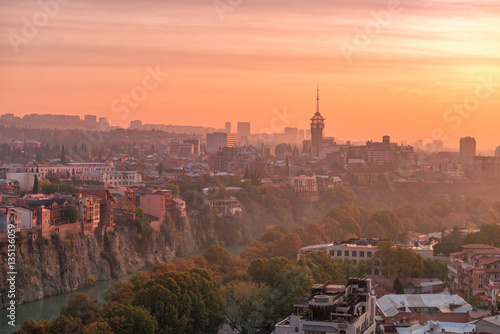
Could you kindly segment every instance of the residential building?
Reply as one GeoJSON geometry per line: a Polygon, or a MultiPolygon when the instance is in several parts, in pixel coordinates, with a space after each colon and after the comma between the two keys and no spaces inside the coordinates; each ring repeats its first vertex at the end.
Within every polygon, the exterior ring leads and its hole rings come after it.
{"type": "Polygon", "coordinates": [[[486,317],[488,318],[483,318],[479,320],[475,323],[477,331],[477,333],[493,334],[500,333],[500,316],[496,315],[497,316],[486,317]]]}
{"type": "Polygon", "coordinates": [[[13,224],[17,233],[21,230],[21,222],[19,214],[15,208],[13,207],[0,207],[0,233],[7,233],[8,227],[9,224],[13,224]]]}
{"type": "Polygon", "coordinates": [[[464,323],[469,322],[469,316],[468,311],[472,310],[472,306],[459,296],[455,294],[389,294],[377,299],[377,315],[380,316],[379,327],[386,333],[392,333],[396,332],[397,323],[403,321],[410,322],[417,321],[422,323],[429,320],[440,321],[464,323]]]}
{"type": "Polygon", "coordinates": [[[237,134],[239,138],[245,137],[249,137],[251,132],[250,131],[250,122],[238,122],[237,125],[237,134]]]}
{"type": "Polygon", "coordinates": [[[200,140],[198,139],[194,139],[190,138],[192,139],[185,139],[183,140],[183,144],[189,144],[193,145],[193,153],[195,156],[199,156],[201,151],[200,148],[200,140]]]}
{"type": "Polygon", "coordinates": [[[316,177],[312,176],[301,175],[290,178],[290,184],[293,188],[295,195],[299,197],[305,197],[318,196],[319,194],[318,188],[318,184],[316,180],[316,177]]]}
{"type": "Polygon", "coordinates": [[[142,120],[132,120],[130,123],[129,129],[142,129],[143,124],[142,120]]]}
{"type": "Polygon", "coordinates": [[[231,122],[225,122],[225,132],[227,133],[231,133],[231,122]]]}
{"type": "Polygon", "coordinates": [[[488,283],[485,288],[485,294],[481,296],[480,295],[481,300],[481,304],[486,306],[489,308],[499,308],[500,304],[500,279],[490,279],[488,283]]]}
{"type": "Polygon", "coordinates": [[[471,163],[473,158],[476,154],[476,141],[474,138],[470,137],[460,138],[460,158],[462,163],[471,163]]]}
{"type": "Polygon", "coordinates": [[[241,204],[235,197],[231,196],[225,199],[217,198],[209,198],[204,201],[211,209],[216,209],[219,216],[232,216],[238,213],[242,212],[241,204]]]}
{"type": "MultiPolygon", "coordinates": [[[[352,239],[348,241],[338,241],[330,244],[312,245],[301,248],[298,253],[297,257],[298,261],[301,257],[313,252],[323,252],[329,255],[333,258],[346,259],[352,260],[356,264],[360,261],[369,260],[375,254],[378,242],[385,241],[391,241],[375,238],[368,239],[364,238],[359,239],[352,239]]],[[[408,248],[425,259],[433,259],[433,248],[430,246],[413,245],[408,245],[398,245],[396,246],[408,248]]]]}
{"type": "Polygon", "coordinates": [[[371,293],[371,280],[364,278],[350,278],[345,286],[339,286],[318,284],[312,287],[310,296],[302,299],[294,303],[294,311],[292,315],[276,324],[275,329],[275,334],[315,334],[319,333],[324,334],[328,333],[349,334],[372,334],[376,332],[375,312],[376,308],[375,297],[371,293]]]}
{"type": "Polygon", "coordinates": [[[500,158],[500,146],[496,147],[495,153],[495,157],[500,158]]]}
{"type": "Polygon", "coordinates": [[[487,290],[487,286],[491,280],[496,281],[500,281],[500,248],[482,244],[471,244],[462,246],[463,250],[461,252],[451,253],[449,257],[448,266],[448,275],[450,283],[450,289],[462,295],[466,298],[480,294],[484,294],[487,290]]]}
{"type": "Polygon", "coordinates": [[[207,134],[206,139],[206,151],[207,153],[211,153],[218,152],[221,148],[226,147],[234,147],[234,135],[222,132],[214,132],[216,133],[211,133],[207,134]]]}
{"type": "Polygon", "coordinates": [[[131,186],[136,185],[142,182],[142,176],[139,172],[135,171],[110,171],[106,173],[105,172],[103,180],[105,184],[109,184],[115,186],[131,186]]]}
{"type": "Polygon", "coordinates": [[[451,322],[442,322],[429,320],[424,326],[400,327],[397,328],[397,334],[423,334],[434,333],[457,334],[476,334],[476,325],[474,324],[461,323],[451,322]]]}

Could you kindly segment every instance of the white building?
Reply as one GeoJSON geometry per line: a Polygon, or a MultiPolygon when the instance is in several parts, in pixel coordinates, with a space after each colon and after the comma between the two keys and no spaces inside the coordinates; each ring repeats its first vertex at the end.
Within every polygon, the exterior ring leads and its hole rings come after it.
{"type": "Polygon", "coordinates": [[[275,334],[315,334],[319,333],[324,334],[373,334],[376,330],[375,314],[376,306],[376,298],[371,292],[371,280],[363,278],[351,278],[345,286],[335,286],[319,284],[312,287],[310,297],[302,299],[294,304],[294,311],[292,315],[278,323],[275,327],[275,334]]]}
{"type": "Polygon", "coordinates": [[[474,324],[460,323],[450,322],[428,321],[426,325],[419,327],[397,327],[397,334],[424,334],[433,333],[460,334],[469,334],[476,333],[476,325],[474,324]]]}
{"type": "Polygon", "coordinates": [[[106,184],[110,184],[116,186],[132,186],[142,182],[142,175],[136,171],[111,171],[104,174],[103,181],[106,184]]]}
{"type": "MultiPolygon", "coordinates": [[[[304,247],[299,250],[297,257],[298,260],[309,253],[314,252],[323,252],[329,255],[333,258],[346,259],[351,259],[356,265],[359,261],[368,260],[375,254],[377,248],[376,243],[380,241],[379,239],[357,239],[355,240],[337,242],[329,244],[313,245],[304,247]]],[[[413,251],[425,259],[433,259],[433,248],[430,246],[418,246],[402,245],[413,251]]]]}

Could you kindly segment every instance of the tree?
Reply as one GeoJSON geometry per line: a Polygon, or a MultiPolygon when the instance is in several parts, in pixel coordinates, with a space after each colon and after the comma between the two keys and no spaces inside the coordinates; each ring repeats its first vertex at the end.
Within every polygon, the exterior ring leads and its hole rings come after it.
{"type": "Polygon", "coordinates": [[[114,282],[105,294],[104,298],[107,303],[115,302],[126,305],[130,304],[135,296],[134,287],[131,281],[127,280],[121,280],[114,282]]]}
{"type": "Polygon", "coordinates": [[[422,258],[411,250],[403,246],[394,246],[388,242],[379,242],[377,245],[377,250],[374,255],[369,261],[374,268],[379,270],[386,277],[398,277],[402,278],[415,277],[422,277],[424,274],[424,263],[422,258]]]}
{"type": "Polygon", "coordinates": [[[266,321],[267,305],[269,293],[269,288],[265,285],[258,285],[251,282],[237,281],[228,284],[222,288],[221,292],[225,300],[225,315],[231,328],[243,334],[253,333],[256,327],[263,326],[266,321]]]}
{"type": "Polygon", "coordinates": [[[68,305],[62,308],[61,313],[62,316],[78,318],[81,320],[84,325],[87,325],[94,321],[94,319],[102,312],[102,307],[98,301],[96,297],[87,295],[86,293],[77,293],[68,303],[68,305]]]}
{"type": "Polygon", "coordinates": [[[158,328],[157,321],[148,311],[141,307],[137,307],[130,305],[117,305],[102,314],[103,319],[106,319],[109,325],[114,333],[133,334],[154,334],[158,328]]]}
{"type": "Polygon", "coordinates": [[[193,269],[183,272],[171,272],[162,274],[147,282],[136,294],[133,301],[133,306],[142,306],[154,316],[158,323],[159,333],[198,333],[215,334],[224,322],[223,309],[223,299],[219,292],[219,285],[210,275],[207,271],[199,269],[193,269]]]}
{"type": "Polygon", "coordinates": [[[82,334],[114,334],[117,332],[113,332],[112,328],[111,327],[107,322],[103,320],[98,320],[100,321],[94,322],[84,328],[82,334]]]}
{"type": "Polygon", "coordinates": [[[370,218],[370,223],[376,222],[382,226],[383,230],[387,236],[393,240],[398,240],[404,232],[404,228],[399,218],[395,214],[388,210],[379,210],[370,218]]]}
{"type": "Polygon", "coordinates": [[[66,218],[72,223],[78,221],[79,217],[79,213],[75,206],[68,206],[65,211],[66,218]]]}
{"type": "Polygon", "coordinates": [[[47,332],[47,321],[43,320],[39,322],[37,322],[33,319],[26,319],[21,326],[19,330],[15,331],[14,334],[46,334],[47,332]]]}
{"type": "Polygon", "coordinates": [[[318,283],[333,282],[331,283],[343,281],[344,277],[342,275],[341,270],[337,262],[334,260],[327,254],[323,252],[312,252],[301,258],[299,262],[299,265],[307,267],[311,272],[314,282],[318,283]]]}
{"type": "Polygon", "coordinates": [[[158,164],[156,170],[157,168],[157,170],[160,175],[163,174],[166,169],[166,167],[163,161],[158,164]]]}
{"type": "Polygon", "coordinates": [[[67,162],[66,154],[65,150],[65,146],[63,144],[61,150],[60,160],[62,164],[66,164],[67,162]]]}
{"type": "Polygon", "coordinates": [[[47,333],[50,334],[62,333],[67,334],[81,334],[84,327],[82,323],[82,319],[75,317],[70,316],[68,317],[62,315],[52,320],[48,324],[47,329],[47,333]]]}
{"type": "Polygon", "coordinates": [[[33,188],[32,191],[33,194],[38,194],[39,188],[38,181],[38,177],[39,176],[35,175],[33,188]]]}
{"type": "Polygon", "coordinates": [[[393,288],[396,292],[396,294],[404,294],[404,289],[402,284],[398,276],[394,280],[393,284],[393,288]]]}

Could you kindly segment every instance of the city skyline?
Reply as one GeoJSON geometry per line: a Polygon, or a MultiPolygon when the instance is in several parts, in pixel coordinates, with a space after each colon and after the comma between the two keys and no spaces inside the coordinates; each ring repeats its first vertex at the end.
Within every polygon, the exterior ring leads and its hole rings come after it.
{"type": "Polygon", "coordinates": [[[110,123],[124,127],[132,120],[142,118],[145,123],[191,124],[222,128],[225,121],[249,120],[255,133],[269,128],[276,112],[284,112],[293,116],[278,126],[304,128],[314,108],[314,91],[319,83],[322,97],[322,115],[331,121],[325,129],[325,136],[362,141],[388,135],[398,140],[443,140],[445,147],[457,147],[460,137],[469,136],[478,139],[478,150],[493,149],[498,145],[496,124],[500,122],[499,71],[498,20],[499,6],[491,1],[450,3],[445,1],[403,2],[391,3],[367,1],[352,3],[337,1],[336,6],[319,0],[313,7],[300,1],[266,3],[262,1],[244,2],[222,11],[211,2],[176,3],[172,1],[157,3],[109,2],[102,4],[60,1],[58,10],[31,35],[22,34],[26,24],[43,10],[38,3],[19,1],[15,5],[2,4],[5,20],[0,32],[6,37],[0,43],[1,52],[0,111],[17,115],[35,113],[74,114],[95,114],[109,119],[110,123]],[[146,76],[146,97],[127,104],[121,98],[144,84],[146,76]],[[360,45],[365,29],[375,31],[360,45]]]}

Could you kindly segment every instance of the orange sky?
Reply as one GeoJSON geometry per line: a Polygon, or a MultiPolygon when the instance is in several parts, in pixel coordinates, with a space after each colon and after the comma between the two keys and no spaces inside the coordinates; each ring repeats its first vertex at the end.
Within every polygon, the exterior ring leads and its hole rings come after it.
{"type": "Polygon", "coordinates": [[[128,126],[130,120],[141,119],[147,123],[212,126],[222,128],[225,122],[250,121],[254,133],[271,128],[273,123],[278,131],[284,126],[306,128],[315,108],[316,85],[320,85],[322,113],[326,119],[326,135],[353,140],[379,139],[387,133],[395,140],[445,139],[445,146],[456,148],[460,137],[469,135],[475,137],[481,150],[500,146],[500,4],[495,0],[398,0],[383,1],[367,0],[227,0],[153,1],[41,0],[45,3],[59,1],[53,16],[43,23],[43,12],[38,1],[0,1],[0,113],[13,113],[21,116],[27,113],[90,114],[107,117],[113,125],[128,126]],[[158,67],[170,75],[126,113],[117,112],[121,96],[141,86],[148,67],[158,67]],[[23,34],[24,20],[33,21],[34,17],[42,21],[34,35],[23,34]],[[274,122],[274,110],[284,110],[294,116],[285,122],[274,122]],[[341,48],[356,50],[348,62],[341,48]],[[453,107],[464,103],[468,109],[458,113],[453,107]],[[480,79],[493,81],[492,85],[482,87],[480,79]],[[359,36],[366,28],[370,33],[367,39],[359,36]],[[374,11],[386,21],[376,21],[374,11]],[[219,13],[213,4],[219,4],[219,13]]]}

